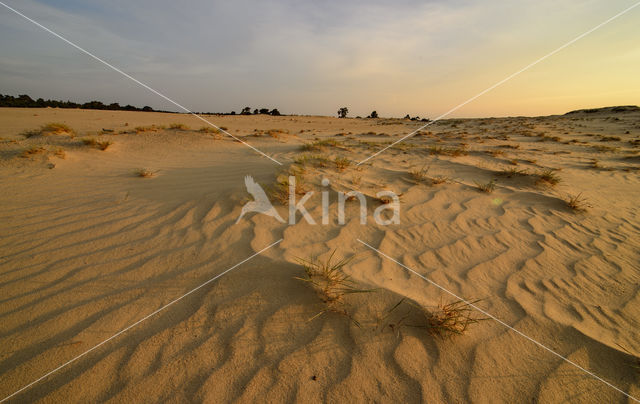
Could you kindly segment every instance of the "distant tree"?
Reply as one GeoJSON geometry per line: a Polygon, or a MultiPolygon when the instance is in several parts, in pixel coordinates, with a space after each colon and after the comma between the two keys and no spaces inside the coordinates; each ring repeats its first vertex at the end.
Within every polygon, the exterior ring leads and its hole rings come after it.
{"type": "Polygon", "coordinates": [[[149,106],[145,106],[141,109],[143,110],[141,111],[150,112],[154,110],[149,106]]]}
{"type": "Polygon", "coordinates": [[[339,118],[346,118],[348,114],[348,108],[346,107],[340,107],[337,113],[339,118]]]}
{"type": "Polygon", "coordinates": [[[402,119],[411,119],[409,114],[408,114],[402,119]]]}
{"type": "Polygon", "coordinates": [[[231,111],[230,115],[236,115],[236,112],[235,111],[231,111]]]}
{"type": "Polygon", "coordinates": [[[254,109],[253,114],[256,115],[260,112],[259,111],[258,109],[254,109]]]}
{"type": "Polygon", "coordinates": [[[377,111],[373,110],[375,111],[372,111],[370,115],[369,114],[368,118],[378,118],[378,114],[377,111]]]}
{"type": "Polygon", "coordinates": [[[269,114],[269,109],[267,108],[261,108],[259,111],[260,114],[269,114]]]}
{"type": "Polygon", "coordinates": [[[251,113],[251,108],[249,107],[244,107],[241,112],[241,115],[250,115],[251,113]]]}
{"type": "Polygon", "coordinates": [[[273,108],[275,109],[272,109],[269,113],[270,115],[275,116],[279,116],[281,115],[279,111],[278,110],[278,109],[273,108]]]}

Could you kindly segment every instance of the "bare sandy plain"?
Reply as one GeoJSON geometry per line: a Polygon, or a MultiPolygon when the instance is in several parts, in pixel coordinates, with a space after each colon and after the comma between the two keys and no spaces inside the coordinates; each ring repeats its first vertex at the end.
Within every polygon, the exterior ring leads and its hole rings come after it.
{"type": "MultiPolygon", "coordinates": [[[[344,119],[302,116],[209,116],[211,121],[284,163],[280,166],[227,136],[200,130],[204,124],[192,116],[164,113],[2,108],[0,120],[0,400],[51,371],[278,240],[278,244],[14,396],[8,402],[362,402],[634,402],[628,397],[491,319],[472,324],[460,335],[441,337],[425,326],[422,308],[433,310],[456,299],[357,241],[362,240],[477,306],[636,398],[640,397],[640,111],[580,113],[563,116],[440,121],[360,166],[354,164],[423,124],[391,119],[344,119]],[[250,200],[243,180],[247,174],[275,194],[290,171],[314,194],[305,206],[318,223],[284,224],[267,215],[249,213],[236,225],[243,204],[250,200]],[[342,268],[358,287],[372,292],[345,295],[340,303],[349,316],[330,311],[310,283],[295,279],[306,274],[297,258],[326,260],[334,250],[336,259],[354,257],[342,268]],[[384,188],[400,194],[400,224],[378,225],[370,215],[381,203],[374,195],[384,188]],[[367,195],[369,222],[360,225],[357,202],[348,202],[344,226],[337,223],[337,191],[357,190],[367,195]],[[321,225],[321,190],[330,190],[330,224],[321,225]],[[51,122],[64,123],[74,130],[43,133],[38,129],[51,122]],[[579,195],[577,206],[571,209],[566,200],[579,195]],[[151,177],[138,177],[139,169],[149,170],[151,177]],[[482,192],[477,185],[487,185],[494,192],[482,192]]],[[[284,219],[289,207],[272,201],[284,219]]]]}

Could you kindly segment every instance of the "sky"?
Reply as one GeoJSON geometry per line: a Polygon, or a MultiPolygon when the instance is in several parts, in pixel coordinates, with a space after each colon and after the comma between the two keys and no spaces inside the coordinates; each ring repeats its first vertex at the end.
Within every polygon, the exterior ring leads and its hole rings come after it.
{"type": "MultiPolygon", "coordinates": [[[[365,116],[375,109],[381,117],[417,116],[435,118],[637,2],[633,0],[501,0],[424,0],[315,0],[235,0],[231,1],[199,0],[179,1],[157,0],[2,0],[2,1],[193,111],[238,112],[243,108],[276,108],[287,114],[334,115],[339,107],[348,106],[351,116],[365,116]]],[[[581,108],[640,104],[640,6],[452,113],[452,117],[527,116],[558,114],[581,108]]],[[[0,5],[0,93],[84,102],[94,100],[176,111],[176,107],[0,5]]]]}

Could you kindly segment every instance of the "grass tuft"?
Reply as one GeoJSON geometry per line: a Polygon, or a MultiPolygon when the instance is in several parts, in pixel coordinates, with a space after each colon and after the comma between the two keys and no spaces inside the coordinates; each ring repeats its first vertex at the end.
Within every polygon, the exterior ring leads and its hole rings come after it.
{"type": "Polygon", "coordinates": [[[375,290],[369,289],[360,289],[348,274],[344,273],[343,269],[354,257],[345,258],[336,262],[332,262],[334,256],[336,251],[334,250],[326,261],[321,261],[313,257],[309,259],[298,259],[298,262],[303,266],[305,273],[305,277],[296,277],[294,278],[310,285],[324,304],[327,307],[309,319],[310,321],[325,313],[331,312],[341,314],[346,316],[357,325],[359,326],[358,322],[347,312],[344,300],[345,295],[357,293],[367,293],[375,290]]]}
{"type": "Polygon", "coordinates": [[[151,169],[143,168],[139,168],[134,171],[134,173],[137,177],[148,178],[153,177],[155,174],[155,172],[150,170],[151,169]]]}
{"type": "Polygon", "coordinates": [[[334,161],[337,170],[342,171],[343,171],[347,168],[352,164],[351,160],[348,159],[344,157],[336,157],[334,161]]]}
{"type": "Polygon", "coordinates": [[[476,185],[478,189],[482,192],[488,193],[492,193],[495,189],[495,184],[496,186],[495,180],[492,180],[487,183],[483,184],[476,182],[476,185]]]}
{"type": "Polygon", "coordinates": [[[543,183],[548,185],[553,186],[557,185],[561,180],[559,176],[555,173],[555,171],[551,169],[546,169],[548,170],[544,170],[538,174],[538,183],[543,183]]]}
{"type": "Polygon", "coordinates": [[[169,125],[169,129],[174,130],[189,130],[189,128],[187,125],[180,123],[173,123],[169,125]]]}
{"type": "Polygon", "coordinates": [[[589,205],[585,198],[581,198],[581,193],[577,194],[579,195],[573,196],[569,195],[567,200],[565,201],[568,207],[574,211],[575,212],[582,212],[586,211],[589,206],[589,205]]]}

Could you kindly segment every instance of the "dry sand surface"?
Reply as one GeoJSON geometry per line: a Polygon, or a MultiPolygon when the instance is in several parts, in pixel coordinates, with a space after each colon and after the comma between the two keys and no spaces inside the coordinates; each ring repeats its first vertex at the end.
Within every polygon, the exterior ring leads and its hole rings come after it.
{"type": "MultiPolygon", "coordinates": [[[[0,400],[278,240],[283,241],[18,394],[10,402],[386,402],[570,402],[625,403],[631,399],[491,319],[473,323],[460,335],[440,336],[427,326],[455,298],[357,241],[362,240],[479,307],[636,398],[640,398],[640,111],[580,113],[548,117],[453,120],[438,122],[358,167],[355,163],[419,127],[421,122],[385,119],[340,119],[324,117],[212,116],[208,119],[282,162],[282,167],[225,135],[199,130],[204,124],[192,116],[162,113],[2,108],[0,112],[0,400]],[[284,224],[269,216],[250,212],[236,224],[242,205],[251,200],[243,180],[248,174],[270,191],[279,214],[287,219],[288,208],[274,200],[288,172],[295,173],[306,191],[316,191],[305,206],[318,225],[311,225],[298,215],[297,225],[284,224]],[[306,277],[298,258],[326,260],[335,251],[334,261],[352,257],[342,269],[357,288],[372,291],[345,295],[337,302],[325,303],[306,277]],[[400,224],[380,225],[373,220],[377,192],[386,189],[400,194],[400,224]],[[357,201],[347,201],[345,225],[337,223],[337,192],[354,190],[367,194],[368,224],[360,225],[357,201]],[[321,225],[321,193],[329,190],[329,224],[321,225]],[[50,122],[66,123],[73,131],[42,132],[37,129],[50,122]],[[577,210],[565,201],[580,194],[577,210]],[[482,192],[477,185],[492,184],[494,192],[482,192]],[[140,169],[148,170],[150,177],[137,176],[140,169]]],[[[485,317],[474,310],[472,319],[485,317]]]]}

